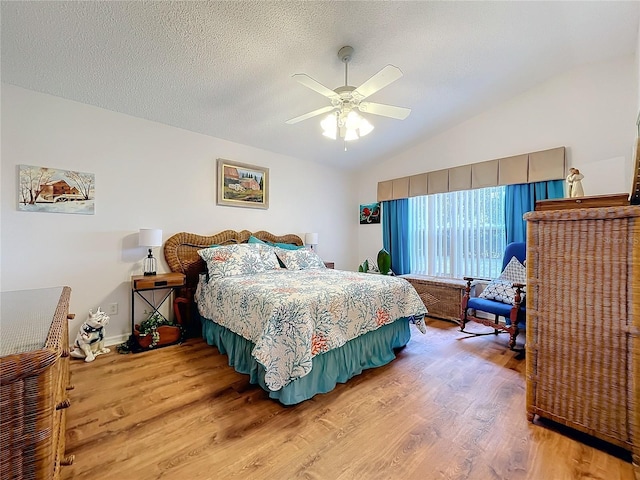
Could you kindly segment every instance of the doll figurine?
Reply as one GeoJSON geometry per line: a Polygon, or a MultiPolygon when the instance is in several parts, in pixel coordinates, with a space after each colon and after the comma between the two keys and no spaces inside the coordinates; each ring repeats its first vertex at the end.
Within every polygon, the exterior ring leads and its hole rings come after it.
{"type": "Polygon", "coordinates": [[[569,187],[568,194],[569,198],[578,197],[584,197],[584,191],[582,186],[581,181],[584,177],[577,168],[569,168],[569,174],[566,179],[569,187]]]}

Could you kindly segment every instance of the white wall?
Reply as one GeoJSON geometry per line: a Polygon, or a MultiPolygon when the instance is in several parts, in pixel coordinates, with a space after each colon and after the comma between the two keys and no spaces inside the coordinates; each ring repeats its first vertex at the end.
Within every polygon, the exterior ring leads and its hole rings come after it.
{"type": "MultiPolygon", "coordinates": [[[[374,168],[360,171],[358,197],[361,204],[376,200],[377,182],[394,178],[561,146],[567,146],[568,167],[575,166],[586,176],[583,182],[586,195],[610,194],[630,191],[633,147],[635,141],[638,92],[637,65],[633,55],[604,63],[587,65],[551,79],[544,83],[455,127],[406,150],[374,168]]],[[[358,227],[358,258],[373,257],[382,245],[381,227],[367,225],[358,227]]]]}
{"type": "MultiPolygon", "coordinates": [[[[164,239],[181,230],[210,235],[224,229],[268,230],[276,234],[314,232],[320,233],[319,254],[340,268],[351,269],[368,256],[375,257],[383,242],[379,225],[357,225],[357,205],[375,201],[377,181],[563,145],[567,146],[568,164],[586,173],[583,184],[588,195],[630,191],[631,154],[636,135],[635,123],[640,103],[638,96],[639,66],[636,56],[600,64],[588,65],[552,79],[527,92],[399,154],[380,165],[349,175],[319,165],[8,85],[2,84],[2,160],[0,174],[2,207],[0,221],[0,291],[67,285],[73,288],[71,309],[79,315],[71,327],[72,336],[88,310],[118,302],[120,313],[112,317],[108,337],[126,336],[130,329],[130,275],[140,273],[144,249],[136,245],[138,228],[163,228],[164,239]],[[17,167],[20,163],[96,173],[96,212],[94,216],[17,212],[17,167]],[[270,207],[267,211],[215,206],[215,159],[220,157],[271,168],[270,207]]],[[[160,271],[168,271],[159,248],[160,271]]]]}
{"type": "MultiPolygon", "coordinates": [[[[145,249],[136,245],[139,228],[162,228],[164,240],[176,232],[184,231],[210,235],[225,229],[267,230],[275,234],[297,233],[303,237],[305,232],[319,232],[318,252],[326,261],[334,261],[338,269],[358,264],[354,249],[357,214],[344,207],[357,203],[347,176],[335,169],[75,102],[2,84],[1,248],[0,291],[68,285],[72,288],[71,310],[78,314],[70,329],[72,339],[89,310],[115,302],[119,303],[119,314],[112,316],[106,333],[113,343],[130,333],[130,275],[141,273],[145,249]],[[17,167],[24,164],[90,172],[96,175],[96,214],[91,216],[17,211],[17,167]],[[263,210],[216,206],[216,161],[218,157],[268,167],[270,171],[270,208],[263,210]]],[[[155,248],[160,273],[169,271],[160,248],[155,248]]],[[[136,314],[145,306],[138,303],[136,314]]]]}

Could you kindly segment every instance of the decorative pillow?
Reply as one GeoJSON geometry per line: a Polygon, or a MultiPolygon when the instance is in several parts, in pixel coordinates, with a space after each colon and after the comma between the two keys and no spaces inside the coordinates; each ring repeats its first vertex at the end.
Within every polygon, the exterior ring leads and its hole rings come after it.
{"type": "Polygon", "coordinates": [[[288,250],[299,250],[307,248],[304,246],[299,246],[294,244],[280,243],[269,243],[269,244],[274,246],[280,248],[288,250]]]}
{"type": "MultiPolygon", "coordinates": [[[[262,245],[267,246],[272,249],[277,263],[277,268],[287,268],[283,262],[279,257],[275,256],[275,252],[274,247],[278,247],[287,250],[295,250],[304,249],[304,246],[298,246],[293,244],[281,243],[266,242],[252,235],[248,239],[248,244],[258,244],[262,245]]],[[[270,267],[266,268],[270,270],[270,267]]]]}
{"type": "Polygon", "coordinates": [[[508,263],[499,277],[499,279],[507,281],[514,283],[526,284],[527,279],[526,272],[526,268],[514,255],[508,263]]]}
{"type": "Polygon", "coordinates": [[[204,259],[207,264],[210,279],[227,276],[251,274],[264,272],[266,270],[260,246],[247,244],[234,244],[236,245],[221,246],[214,248],[209,248],[198,250],[198,254],[204,259]]]}
{"type": "Polygon", "coordinates": [[[265,270],[272,270],[281,268],[280,262],[275,252],[275,247],[270,246],[266,244],[261,244],[259,243],[254,245],[259,249],[265,270]]]}
{"type": "Polygon", "coordinates": [[[316,253],[311,250],[306,248],[294,250],[289,250],[276,247],[275,250],[277,256],[283,263],[287,269],[294,270],[298,270],[318,268],[326,268],[323,261],[316,253]]]}
{"type": "MultiPolygon", "coordinates": [[[[497,279],[490,282],[481,293],[479,297],[504,303],[514,305],[515,301],[516,288],[512,286],[512,282],[499,279],[497,279]]],[[[524,301],[524,290],[521,293],[521,306],[524,301]]]]}
{"type": "MultiPolygon", "coordinates": [[[[514,255],[511,259],[499,277],[488,284],[478,297],[493,300],[513,305],[515,301],[516,288],[511,285],[514,283],[526,284],[526,268],[514,255]]],[[[524,287],[521,291],[521,306],[524,301],[525,293],[524,287]]]]}
{"type": "Polygon", "coordinates": [[[284,249],[291,250],[296,250],[305,248],[304,246],[300,246],[286,243],[282,243],[266,242],[253,236],[249,236],[248,243],[252,244],[254,243],[268,245],[284,249]]]}
{"type": "Polygon", "coordinates": [[[263,241],[252,235],[251,235],[248,240],[248,243],[251,244],[267,244],[267,242],[263,241]]]}

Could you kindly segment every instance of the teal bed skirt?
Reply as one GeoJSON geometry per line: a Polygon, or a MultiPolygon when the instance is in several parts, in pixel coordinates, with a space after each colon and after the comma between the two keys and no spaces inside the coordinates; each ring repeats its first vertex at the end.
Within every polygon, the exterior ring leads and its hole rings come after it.
{"type": "Polygon", "coordinates": [[[408,318],[403,318],[354,339],[339,348],[331,350],[312,359],[312,369],[309,374],[293,381],[280,390],[271,392],[265,383],[265,368],[252,357],[253,343],[210,320],[201,317],[203,337],[209,345],[216,346],[221,353],[228,355],[229,363],[237,372],[250,375],[250,383],[260,385],[270,396],[285,405],[296,404],[308,399],[319,393],[326,393],[334,389],[337,383],[344,383],[354,376],[366,369],[382,366],[392,361],[395,357],[394,350],[407,345],[411,335],[408,318]]]}

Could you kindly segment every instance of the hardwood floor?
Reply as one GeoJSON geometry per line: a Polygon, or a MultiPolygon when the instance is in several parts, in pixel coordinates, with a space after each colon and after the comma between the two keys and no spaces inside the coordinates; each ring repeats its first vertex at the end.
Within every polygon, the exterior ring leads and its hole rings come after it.
{"type": "Polygon", "coordinates": [[[67,453],[75,455],[75,463],[62,469],[62,479],[302,479],[330,480],[409,479],[542,479],[580,479],[625,480],[634,478],[628,454],[548,423],[527,423],[525,409],[524,361],[505,348],[507,336],[465,337],[453,323],[429,319],[427,336],[414,329],[411,341],[390,365],[366,371],[328,393],[291,407],[281,406],[227,365],[227,358],[199,339],[155,351],[129,355],[107,354],[88,364],[78,360],[72,362],[71,406],[67,412],[67,453]]]}

